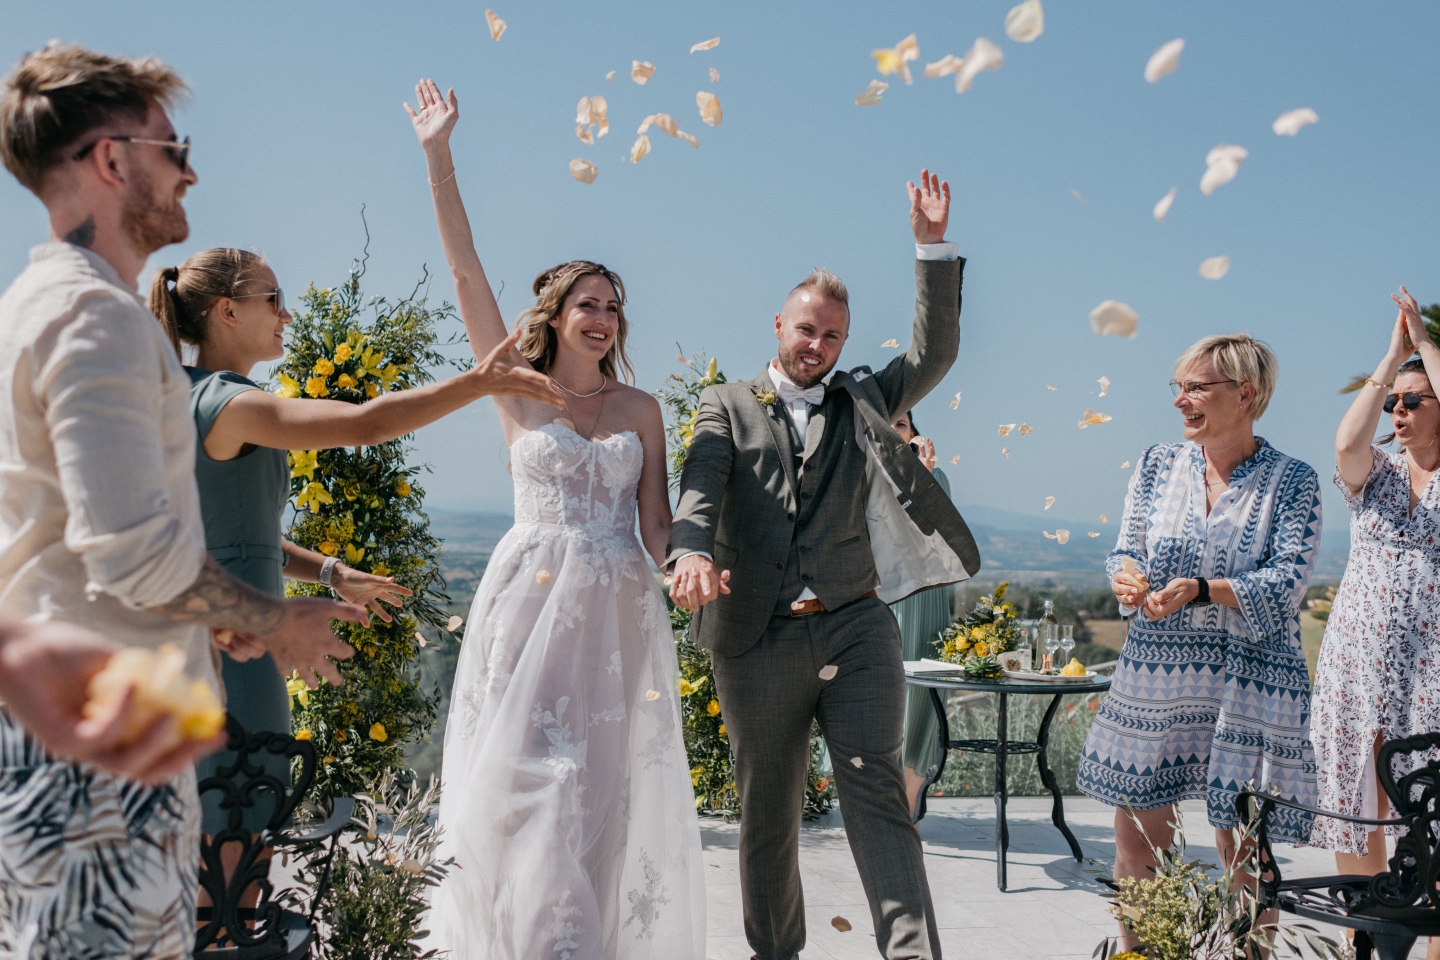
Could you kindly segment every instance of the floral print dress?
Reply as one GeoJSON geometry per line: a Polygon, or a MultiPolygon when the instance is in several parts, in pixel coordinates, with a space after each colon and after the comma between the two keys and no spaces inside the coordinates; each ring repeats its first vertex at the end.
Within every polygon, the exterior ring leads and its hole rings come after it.
{"type": "MultiPolygon", "coordinates": [[[[1372,747],[1377,735],[1383,741],[1440,729],[1440,486],[1433,477],[1412,513],[1410,509],[1410,476],[1404,452],[1390,453],[1374,446],[1372,470],[1361,492],[1352,496],[1337,472],[1335,480],[1351,513],[1351,545],[1346,571],[1332,608],[1316,670],[1312,735],[1318,769],[1319,807],[1352,816],[1374,816],[1375,796],[1372,747]]],[[[1366,828],[1330,818],[1317,818],[1312,838],[1314,845],[1363,856],[1368,853],[1366,828]]],[[[1401,757],[1396,773],[1408,772],[1410,757],[1401,757]]]]}

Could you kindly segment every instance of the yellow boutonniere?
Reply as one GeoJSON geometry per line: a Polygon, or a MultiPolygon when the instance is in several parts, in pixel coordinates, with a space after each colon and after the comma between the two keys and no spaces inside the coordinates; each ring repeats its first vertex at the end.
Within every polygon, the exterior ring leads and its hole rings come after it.
{"type": "Polygon", "coordinates": [[[777,396],[775,392],[771,391],[755,394],[756,401],[767,407],[771,406],[777,401],[777,396]]]}

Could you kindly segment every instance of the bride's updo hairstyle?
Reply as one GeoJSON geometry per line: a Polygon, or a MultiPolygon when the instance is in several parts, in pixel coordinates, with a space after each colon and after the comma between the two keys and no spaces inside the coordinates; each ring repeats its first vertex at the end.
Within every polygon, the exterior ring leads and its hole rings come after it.
{"type": "Polygon", "coordinates": [[[206,340],[207,312],[221,297],[235,297],[239,285],[267,262],[259,254],[235,248],[212,248],[194,254],[179,266],[161,269],[156,273],[150,289],[148,306],[165,328],[178,352],[182,342],[197,345],[206,340]]]}
{"type": "Polygon", "coordinates": [[[633,369],[624,348],[629,325],[624,312],[626,297],[623,281],[617,274],[600,264],[583,260],[576,260],[547,269],[536,278],[532,286],[536,299],[535,305],[522,313],[518,321],[521,334],[517,349],[538,371],[548,374],[554,364],[558,348],[558,335],[551,322],[558,318],[574,284],[585,276],[598,275],[609,281],[615,290],[618,298],[616,338],[611,348],[601,360],[599,366],[602,374],[613,379],[634,383],[633,369]]]}

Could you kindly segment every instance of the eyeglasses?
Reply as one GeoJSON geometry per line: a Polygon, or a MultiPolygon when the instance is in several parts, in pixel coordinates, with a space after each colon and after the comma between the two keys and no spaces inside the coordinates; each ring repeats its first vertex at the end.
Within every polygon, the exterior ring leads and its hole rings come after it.
{"type": "Polygon", "coordinates": [[[1224,383],[1237,383],[1241,381],[1227,380],[1204,382],[1171,380],[1169,384],[1175,397],[1179,397],[1182,391],[1187,395],[1193,398],[1197,398],[1205,395],[1208,386],[1224,383]]]}
{"type": "Polygon", "coordinates": [[[1404,407],[1409,411],[1418,408],[1423,398],[1436,399],[1435,395],[1422,394],[1411,392],[1407,392],[1403,394],[1391,394],[1386,397],[1383,404],[1383,410],[1387,413],[1392,413],[1396,407],[1398,402],[1403,402],[1404,407]]]}
{"type": "Polygon", "coordinates": [[[229,299],[246,299],[258,297],[263,297],[270,298],[274,305],[276,314],[279,315],[285,311],[285,303],[283,289],[277,287],[273,290],[267,292],[245,295],[233,296],[229,299]]]}
{"type": "Polygon", "coordinates": [[[161,146],[167,148],[167,154],[183,173],[188,167],[188,156],[191,148],[189,135],[180,141],[167,141],[128,136],[107,136],[99,137],[72,156],[72,160],[78,161],[82,159],[97,146],[100,141],[106,139],[141,144],[161,146]]]}

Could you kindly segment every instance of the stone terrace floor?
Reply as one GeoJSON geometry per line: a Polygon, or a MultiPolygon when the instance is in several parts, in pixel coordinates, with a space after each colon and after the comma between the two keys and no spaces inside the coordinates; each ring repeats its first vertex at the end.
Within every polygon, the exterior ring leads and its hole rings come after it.
{"type": "MultiPolygon", "coordinates": [[[[929,798],[927,817],[919,824],[944,955],[953,958],[992,957],[1007,960],[1088,959],[1101,938],[1115,932],[1115,922],[1105,911],[1104,890],[1085,869],[1108,872],[1113,862],[1113,810],[1086,798],[1066,798],[1066,819],[1091,863],[1075,863],[1061,834],[1049,822],[1050,798],[1011,798],[1007,809],[1011,837],[1008,892],[997,891],[993,834],[994,801],[988,798],[929,798]]],[[[808,943],[801,960],[871,960],[879,955],[866,901],[845,836],[839,811],[804,825],[801,835],[801,870],[806,902],[808,943]],[[836,916],[847,919],[853,928],[842,934],[830,923],[836,916]]],[[[738,875],[738,825],[702,819],[708,894],[707,960],[747,960],[752,955],[744,936],[738,875]]],[[[1334,873],[1334,859],[1327,851],[1276,846],[1282,871],[1298,876],[1334,873]]],[[[1201,803],[1182,804],[1191,856],[1214,861],[1214,836],[1201,803]]],[[[1412,960],[1424,958],[1423,938],[1412,952],[1412,960]]]]}

